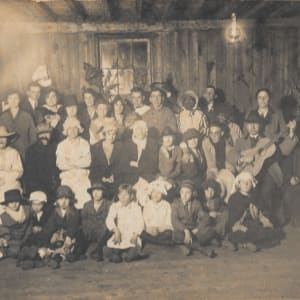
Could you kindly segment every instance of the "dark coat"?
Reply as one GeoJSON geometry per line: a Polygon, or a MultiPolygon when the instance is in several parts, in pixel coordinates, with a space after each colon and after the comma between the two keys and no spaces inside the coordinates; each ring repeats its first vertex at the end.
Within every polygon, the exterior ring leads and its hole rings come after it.
{"type": "Polygon", "coordinates": [[[9,131],[18,132],[18,138],[14,141],[12,145],[18,150],[23,158],[25,157],[25,153],[27,149],[30,145],[36,141],[36,129],[33,120],[29,114],[21,110],[20,109],[15,118],[12,117],[10,110],[6,110],[0,117],[0,124],[6,127],[9,131]]]}
{"type": "Polygon", "coordinates": [[[94,207],[94,201],[92,200],[86,203],[85,204],[81,212],[82,222],[82,228],[85,235],[88,241],[96,242],[100,239],[103,238],[107,231],[106,223],[105,223],[111,203],[109,200],[104,199],[99,209],[96,211],[94,207]]]}
{"type": "Polygon", "coordinates": [[[68,209],[68,210],[64,217],[61,215],[60,210],[59,208],[54,209],[43,230],[44,242],[45,245],[49,245],[52,235],[59,230],[64,230],[66,235],[72,239],[77,237],[77,236],[80,232],[80,224],[81,220],[79,211],[74,207],[73,206],[68,209]]]}
{"type": "Polygon", "coordinates": [[[115,180],[115,184],[118,185],[120,178],[120,165],[121,157],[123,154],[123,148],[121,142],[115,142],[111,157],[109,162],[108,162],[103,149],[103,145],[102,140],[91,147],[91,161],[90,178],[91,182],[101,182],[103,177],[109,177],[113,175],[115,180]]]}
{"type": "Polygon", "coordinates": [[[32,118],[35,124],[36,125],[41,122],[43,121],[43,117],[39,110],[39,109],[36,108],[34,111],[29,100],[27,96],[26,98],[21,101],[20,105],[20,109],[25,112],[29,114],[32,118]]]}
{"type": "Polygon", "coordinates": [[[140,158],[138,168],[130,166],[130,161],[137,161],[138,156],[138,152],[137,145],[131,140],[133,139],[128,140],[124,143],[121,160],[121,175],[123,183],[128,183],[133,184],[137,182],[139,177],[141,177],[148,181],[153,181],[158,173],[158,156],[159,150],[158,143],[153,139],[148,137],[147,140],[145,149],[143,150],[140,158]]]}
{"type": "Polygon", "coordinates": [[[97,118],[97,114],[95,111],[95,113],[92,119],[91,119],[86,107],[87,106],[79,106],[78,115],[78,119],[79,119],[82,126],[84,128],[84,132],[82,133],[82,137],[83,137],[89,141],[90,137],[89,133],[89,129],[91,124],[91,121],[97,118]]]}
{"type": "Polygon", "coordinates": [[[29,195],[32,191],[39,190],[44,191],[47,195],[50,202],[52,201],[59,183],[59,171],[56,165],[56,143],[51,143],[46,146],[42,145],[40,141],[38,141],[30,146],[27,151],[26,156],[24,167],[24,180],[26,189],[26,193],[29,195]]]}

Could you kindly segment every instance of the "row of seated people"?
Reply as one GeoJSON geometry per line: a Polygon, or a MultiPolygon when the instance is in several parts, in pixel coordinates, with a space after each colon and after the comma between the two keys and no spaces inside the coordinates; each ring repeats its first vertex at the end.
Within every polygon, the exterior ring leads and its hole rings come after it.
{"type": "Polygon", "coordinates": [[[136,193],[131,184],[121,184],[118,188],[114,201],[108,200],[104,197],[106,188],[102,183],[94,183],[88,190],[91,200],[86,203],[81,211],[77,210],[75,206],[76,201],[73,191],[67,186],[60,186],[57,190],[54,207],[47,205],[47,195],[41,191],[32,192],[28,200],[24,199],[19,190],[13,189],[5,192],[5,200],[3,204],[3,211],[0,217],[0,254],[1,258],[11,257],[17,260],[16,265],[24,270],[43,267],[59,268],[62,261],[74,262],[78,260],[86,259],[88,254],[95,261],[102,261],[104,258],[114,263],[129,262],[146,258],[150,255],[145,250],[145,246],[150,243],[170,247],[179,246],[184,255],[191,255],[195,250],[213,259],[216,255],[215,247],[226,246],[235,251],[242,247],[255,251],[278,244],[283,237],[282,231],[274,226],[259,207],[255,193],[256,179],[248,172],[241,172],[235,180],[227,208],[221,197],[221,188],[219,182],[213,179],[206,179],[202,186],[203,194],[199,196],[192,181],[184,180],[180,183],[176,195],[171,203],[166,200],[167,191],[163,180],[157,179],[151,182],[148,189],[149,200],[143,207],[136,201],[136,193]]]}

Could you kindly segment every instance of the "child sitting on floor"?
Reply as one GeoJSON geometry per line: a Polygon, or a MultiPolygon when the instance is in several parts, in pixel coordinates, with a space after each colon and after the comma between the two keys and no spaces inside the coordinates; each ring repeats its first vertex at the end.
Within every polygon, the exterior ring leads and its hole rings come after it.
{"type": "Polygon", "coordinates": [[[253,251],[257,251],[262,246],[269,243],[274,244],[278,244],[281,233],[273,228],[273,225],[270,221],[257,206],[254,190],[256,185],[256,181],[252,174],[245,172],[241,172],[236,178],[234,187],[236,191],[230,196],[228,206],[228,224],[227,224],[229,233],[228,236],[228,240],[233,244],[235,251],[241,246],[253,251]]]}
{"type": "Polygon", "coordinates": [[[9,190],[4,193],[4,202],[2,203],[4,212],[0,216],[0,258],[9,257],[17,258],[21,247],[26,241],[31,232],[31,226],[30,217],[31,213],[30,206],[24,204],[25,200],[23,199],[19,190],[13,189],[14,190],[9,190]]]}
{"type": "Polygon", "coordinates": [[[110,201],[104,198],[105,186],[101,183],[93,183],[91,188],[87,189],[92,198],[93,199],[86,203],[83,208],[81,213],[82,219],[82,227],[84,234],[86,246],[86,250],[92,243],[96,243],[95,249],[90,253],[90,257],[95,260],[99,261],[103,260],[103,249],[110,235],[105,223],[111,203],[110,201]]]}
{"type": "Polygon", "coordinates": [[[150,243],[164,245],[172,245],[172,235],[171,212],[171,208],[170,203],[163,199],[167,194],[167,190],[165,189],[164,182],[160,180],[156,180],[151,182],[149,186],[150,192],[150,196],[151,200],[145,204],[143,211],[143,215],[145,223],[145,229],[141,236],[143,243],[150,243]]]}
{"type": "Polygon", "coordinates": [[[43,230],[46,223],[50,215],[50,209],[46,207],[47,197],[45,193],[41,191],[35,191],[30,194],[29,200],[31,203],[31,207],[32,211],[31,215],[32,231],[25,243],[23,245],[18,256],[17,266],[22,267],[22,269],[30,269],[36,267],[40,267],[44,265],[44,261],[39,257],[38,253],[38,249],[43,246],[43,230]]]}
{"type": "Polygon", "coordinates": [[[180,245],[184,245],[180,248],[182,248],[184,255],[190,255],[193,249],[199,251],[207,256],[212,258],[216,256],[214,250],[209,247],[210,243],[216,236],[215,230],[209,226],[209,217],[202,209],[200,201],[193,196],[194,190],[194,185],[192,181],[188,180],[184,180],[180,185],[180,198],[173,201],[171,206],[172,210],[172,223],[174,230],[174,242],[180,245]]]}
{"type": "Polygon", "coordinates": [[[134,192],[131,185],[123,184],[118,189],[117,202],[113,203],[110,208],[106,221],[107,228],[113,233],[113,236],[108,240],[107,245],[103,250],[104,256],[114,263],[119,263],[123,261],[123,259],[127,262],[147,257],[141,251],[141,241],[140,236],[144,228],[144,222],[141,208],[140,207],[135,200],[134,192]]]}
{"type": "Polygon", "coordinates": [[[210,219],[210,225],[216,232],[216,242],[221,246],[221,241],[225,238],[227,221],[228,219],[228,212],[225,206],[223,201],[220,196],[221,192],[221,188],[220,183],[213,179],[208,179],[203,183],[204,197],[204,201],[203,205],[205,210],[208,214],[210,219]]]}
{"type": "Polygon", "coordinates": [[[80,213],[74,206],[75,199],[74,198],[74,194],[68,186],[61,186],[57,189],[56,202],[55,201],[56,207],[52,213],[45,226],[44,232],[45,236],[46,248],[39,249],[39,254],[42,258],[46,256],[50,257],[49,265],[53,268],[59,268],[61,260],[66,260],[70,262],[73,262],[81,258],[83,254],[83,247],[82,242],[83,238],[83,234],[80,228],[80,213]]]}

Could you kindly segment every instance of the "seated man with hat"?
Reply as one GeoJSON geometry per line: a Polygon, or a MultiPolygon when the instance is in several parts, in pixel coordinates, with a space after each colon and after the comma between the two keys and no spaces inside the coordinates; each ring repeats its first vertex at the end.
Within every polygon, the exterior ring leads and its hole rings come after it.
{"type": "Polygon", "coordinates": [[[38,190],[45,192],[49,201],[47,204],[47,206],[54,204],[52,202],[55,196],[56,190],[59,184],[59,171],[56,165],[56,151],[57,145],[56,141],[52,139],[53,130],[49,123],[44,122],[37,125],[37,141],[29,147],[26,153],[26,157],[24,165],[24,178],[26,193],[28,195],[32,192],[38,190]]]}
{"type": "Polygon", "coordinates": [[[176,244],[182,245],[183,255],[190,255],[193,250],[199,251],[205,255],[212,258],[216,256],[214,250],[209,247],[211,241],[216,238],[216,231],[208,225],[210,221],[208,215],[203,210],[200,201],[193,196],[195,190],[193,182],[189,180],[183,180],[180,185],[180,197],[172,202],[171,206],[172,216],[172,223],[174,230],[173,237],[176,244]]]}
{"type": "Polygon", "coordinates": [[[75,119],[67,119],[64,124],[64,134],[66,137],[63,141],[59,143],[56,152],[56,164],[61,172],[60,174],[61,184],[69,186],[73,191],[78,202],[74,205],[79,209],[82,209],[84,203],[90,200],[90,196],[87,192],[87,190],[90,186],[89,172],[89,168],[91,164],[91,155],[89,143],[83,138],[80,135],[83,131],[79,121],[75,119]]]}
{"type": "Polygon", "coordinates": [[[9,257],[17,258],[20,248],[27,239],[31,232],[31,220],[30,222],[31,211],[30,206],[24,204],[25,200],[23,199],[19,190],[15,189],[12,189],[5,192],[4,197],[4,202],[1,204],[4,205],[4,212],[0,216],[0,240],[2,248],[0,255],[2,257],[8,256],[9,257]]]}
{"type": "Polygon", "coordinates": [[[82,228],[85,236],[86,248],[93,243],[96,243],[96,247],[91,253],[91,258],[97,261],[103,260],[103,248],[106,244],[107,241],[111,236],[108,230],[105,222],[106,220],[111,203],[112,202],[104,198],[104,194],[106,189],[102,183],[98,183],[94,182],[88,191],[91,196],[91,200],[86,203],[85,204],[81,212],[82,224],[82,228]]]}
{"type": "Polygon", "coordinates": [[[21,157],[18,151],[14,148],[10,146],[16,136],[16,132],[9,132],[6,127],[0,125],[0,204],[4,199],[4,195],[5,191],[12,189],[21,189],[20,181],[19,181],[23,174],[23,167],[21,157]]]}

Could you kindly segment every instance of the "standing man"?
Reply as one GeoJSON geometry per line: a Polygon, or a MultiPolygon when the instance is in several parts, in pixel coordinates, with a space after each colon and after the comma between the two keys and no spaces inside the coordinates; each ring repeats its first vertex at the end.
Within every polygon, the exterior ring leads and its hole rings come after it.
{"type": "Polygon", "coordinates": [[[21,110],[28,113],[32,118],[36,126],[39,122],[41,122],[43,118],[39,112],[38,113],[37,107],[40,105],[39,100],[40,102],[41,89],[40,85],[36,82],[32,82],[28,85],[27,89],[27,93],[26,91],[27,96],[22,102],[21,100],[20,106],[21,110]]]}
{"type": "Polygon", "coordinates": [[[151,106],[150,110],[146,112],[143,116],[143,120],[146,122],[149,129],[149,136],[158,139],[161,135],[166,126],[170,127],[173,131],[177,132],[178,130],[176,118],[173,112],[169,108],[164,106],[164,101],[166,98],[166,91],[161,87],[157,85],[152,85],[151,89],[150,98],[151,106]]]}
{"type": "Polygon", "coordinates": [[[0,125],[5,126],[9,131],[18,133],[18,138],[14,141],[12,145],[18,150],[23,158],[25,157],[25,153],[28,147],[35,142],[36,138],[36,130],[33,119],[29,114],[25,112],[20,109],[20,93],[16,90],[10,90],[7,94],[7,98],[6,98],[8,106],[8,110],[3,113],[0,117],[0,125]]]}

